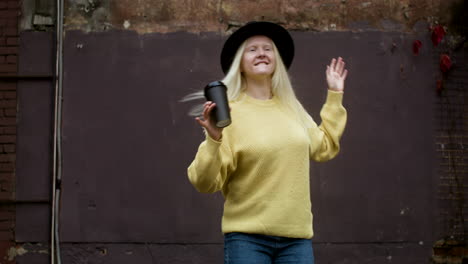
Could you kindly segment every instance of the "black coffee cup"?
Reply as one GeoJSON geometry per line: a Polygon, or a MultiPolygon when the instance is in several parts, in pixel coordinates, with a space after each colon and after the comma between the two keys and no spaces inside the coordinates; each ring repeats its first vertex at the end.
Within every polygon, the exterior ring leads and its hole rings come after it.
{"type": "Polygon", "coordinates": [[[214,117],[216,126],[222,128],[227,126],[231,124],[230,110],[227,95],[227,87],[220,81],[215,81],[208,84],[204,89],[204,94],[207,100],[215,103],[216,105],[212,112],[212,116],[214,117]]]}

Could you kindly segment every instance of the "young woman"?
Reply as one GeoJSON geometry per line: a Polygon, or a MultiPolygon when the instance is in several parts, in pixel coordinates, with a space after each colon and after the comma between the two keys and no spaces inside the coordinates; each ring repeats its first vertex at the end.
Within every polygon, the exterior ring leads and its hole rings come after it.
{"type": "Polygon", "coordinates": [[[296,98],[286,70],[291,64],[294,54],[293,39],[283,27],[269,22],[250,22],[236,31],[225,42],[221,56],[221,65],[226,75],[223,81],[226,85],[230,103],[232,124],[224,129],[216,127],[210,115],[216,105],[211,102],[204,103],[202,116],[195,119],[206,132],[206,140],[202,142],[194,159],[188,169],[188,178],[199,192],[211,192],[222,191],[225,201],[222,222],[222,230],[225,235],[225,263],[235,264],[262,263],[314,263],[311,239],[313,235],[309,180],[309,160],[326,161],[336,156],[339,151],[339,141],[346,124],[346,111],[342,105],[344,83],[347,73],[342,58],[332,59],[326,70],[328,89],[327,99],[321,111],[322,124],[318,127],[296,98]]]}

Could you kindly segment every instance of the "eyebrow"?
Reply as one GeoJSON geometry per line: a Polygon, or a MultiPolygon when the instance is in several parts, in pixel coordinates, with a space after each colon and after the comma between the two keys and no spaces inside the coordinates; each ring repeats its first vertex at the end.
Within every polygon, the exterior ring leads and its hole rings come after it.
{"type": "Polygon", "coordinates": [[[266,43],[261,45],[259,45],[255,43],[252,44],[246,45],[246,49],[248,48],[260,46],[265,47],[265,46],[272,47],[274,46],[270,43],[266,43]]]}

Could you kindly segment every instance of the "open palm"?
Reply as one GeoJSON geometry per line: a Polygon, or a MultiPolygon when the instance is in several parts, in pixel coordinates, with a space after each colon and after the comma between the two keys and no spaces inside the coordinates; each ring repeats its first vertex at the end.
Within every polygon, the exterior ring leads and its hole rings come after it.
{"type": "Polygon", "coordinates": [[[327,67],[326,74],[327,83],[329,89],[335,91],[344,91],[344,82],[346,78],[348,72],[345,68],[345,63],[341,57],[339,57],[337,61],[334,57],[331,62],[327,67]]]}

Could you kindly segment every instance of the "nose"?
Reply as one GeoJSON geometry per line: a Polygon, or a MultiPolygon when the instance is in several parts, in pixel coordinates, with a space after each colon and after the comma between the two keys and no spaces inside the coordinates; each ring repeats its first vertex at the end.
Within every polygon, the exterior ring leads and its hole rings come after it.
{"type": "Polygon", "coordinates": [[[259,57],[264,57],[265,55],[265,51],[263,49],[259,49],[258,56],[259,57]]]}

